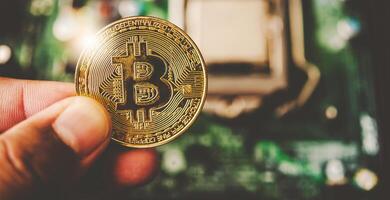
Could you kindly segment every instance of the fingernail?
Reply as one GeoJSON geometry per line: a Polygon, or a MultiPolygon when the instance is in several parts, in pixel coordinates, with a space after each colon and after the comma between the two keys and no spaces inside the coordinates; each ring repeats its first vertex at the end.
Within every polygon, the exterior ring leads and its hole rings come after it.
{"type": "Polygon", "coordinates": [[[101,145],[109,138],[110,126],[110,120],[102,105],[91,99],[86,97],[75,97],[74,101],[59,115],[52,125],[53,128],[63,142],[69,146],[81,157],[85,157],[91,153],[101,145]]]}

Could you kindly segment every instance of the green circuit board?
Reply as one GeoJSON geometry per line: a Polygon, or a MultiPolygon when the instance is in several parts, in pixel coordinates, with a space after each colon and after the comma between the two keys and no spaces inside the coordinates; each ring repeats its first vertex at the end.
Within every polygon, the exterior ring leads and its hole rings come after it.
{"type": "MultiPolygon", "coordinates": [[[[286,73],[284,88],[265,94],[251,94],[256,106],[244,112],[227,117],[215,110],[203,113],[188,132],[171,143],[157,148],[160,156],[160,169],[155,179],[146,185],[127,192],[123,198],[134,199],[276,199],[372,199],[377,197],[376,186],[381,177],[377,174],[379,145],[376,123],[370,51],[366,46],[367,40],[365,18],[361,10],[364,1],[320,0],[301,1],[303,22],[302,31],[304,38],[305,58],[319,70],[320,77],[306,101],[281,114],[276,111],[298,97],[310,78],[294,60],[294,45],[291,37],[295,31],[290,28],[284,28],[281,40],[285,42],[282,50],[285,61],[284,69],[286,73]]],[[[5,45],[12,50],[8,60],[0,64],[0,75],[9,77],[52,80],[72,82],[77,59],[89,36],[111,21],[130,15],[153,15],[180,23],[185,30],[190,32],[200,25],[190,17],[197,16],[195,7],[201,0],[174,1],[162,0],[106,1],[78,0],[70,1],[47,0],[0,2],[0,26],[10,28],[0,30],[0,54],[5,45]],[[12,24],[7,21],[11,16],[18,20],[12,24]],[[177,11],[180,6],[188,6],[177,11]],[[76,37],[74,29],[79,33],[76,37]]],[[[210,73],[249,76],[246,71],[268,74],[273,71],[271,59],[267,50],[265,62],[261,62],[261,68],[246,62],[244,54],[239,62],[209,63],[210,73]]],[[[280,6],[282,11],[271,16],[281,16],[284,27],[289,27],[294,16],[288,1],[262,1],[261,5],[254,0],[244,0],[239,6],[259,5],[259,12],[263,12],[264,4],[269,11],[280,6]]],[[[230,0],[217,0],[223,5],[232,5],[227,8],[240,14],[242,10],[230,0]]],[[[214,96],[233,105],[241,95],[214,96]]],[[[213,8],[216,13],[225,9],[213,8]]],[[[265,91],[268,85],[262,85],[265,91]]],[[[211,110],[215,104],[210,104],[211,110]]]]}

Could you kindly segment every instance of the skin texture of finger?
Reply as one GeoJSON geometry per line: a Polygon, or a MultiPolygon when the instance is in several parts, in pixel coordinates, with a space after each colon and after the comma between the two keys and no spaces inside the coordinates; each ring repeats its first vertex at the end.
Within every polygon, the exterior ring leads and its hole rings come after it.
{"type": "Polygon", "coordinates": [[[79,171],[83,169],[82,160],[92,154],[96,157],[87,159],[94,160],[97,157],[96,148],[100,153],[103,149],[99,147],[106,144],[109,139],[109,134],[110,120],[101,105],[91,99],[84,97],[72,97],[59,102],[38,113],[13,127],[0,136],[0,166],[6,166],[0,172],[0,194],[7,199],[11,199],[20,198],[16,195],[29,195],[24,191],[35,191],[34,193],[38,194],[35,187],[40,186],[43,188],[60,188],[61,185],[65,185],[77,175],[79,171]],[[94,121],[86,119],[82,122],[77,118],[73,116],[78,113],[85,117],[94,119],[94,121]],[[84,133],[84,131],[89,133],[89,135],[84,133]],[[67,127],[63,124],[71,126],[67,127]],[[74,109],[85,108],[77,110],[74,109]]]}
{"type": "Polygon", "coordinates": [[[54,103],[67,97],[74,96],[75,94],[74,84],[49,81],[42,81],[22,80],[3,78],[0,77],[0,117],[0,133],[3,132],[11,127],[54,103]]]}

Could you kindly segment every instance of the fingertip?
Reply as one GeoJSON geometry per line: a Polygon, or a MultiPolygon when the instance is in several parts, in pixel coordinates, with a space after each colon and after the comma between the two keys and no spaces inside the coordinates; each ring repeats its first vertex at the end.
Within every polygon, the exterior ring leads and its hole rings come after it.
{"type": "Polygon", "coordinates": [[[106,142],[110,137],[111,121],[109,116],[102,105],[90,98],[84,97],[73,97],[70,104],[59,116],[54,122],[52,126],[58,136],[62,139],[64,143],[71,147],[80,157],[86,157],[106,142]]]}
{"type": "Polygon", "coordinates": [[[125,187],[138,185],[146,182],[152,178],[156,170],[157,162],[157,152],[153,149],[136,149],[134,150],[121,152],[115,157],[113,165],[114,167],[113,171],[114,175],[114,182],[121,187],[125,187]]]}

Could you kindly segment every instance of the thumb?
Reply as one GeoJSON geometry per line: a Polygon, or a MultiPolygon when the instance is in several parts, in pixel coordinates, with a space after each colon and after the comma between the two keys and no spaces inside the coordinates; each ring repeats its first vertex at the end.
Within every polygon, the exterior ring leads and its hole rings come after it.
{"type": "Polygon", "coordinates": [[[49,191],[47,187],[56,190],[78,176],[96,157],[105,147],[109,142],[110,121],[109,117],[105,110],[100,104],[93,100],[86,97],[73,97],[61,101],[53,105],[11,128],[0,136],[0,192],[2,199],[23,199],[28,195],[31,199],[31,194],[39,194],[39,190],[44,190],[49,191]]]}

